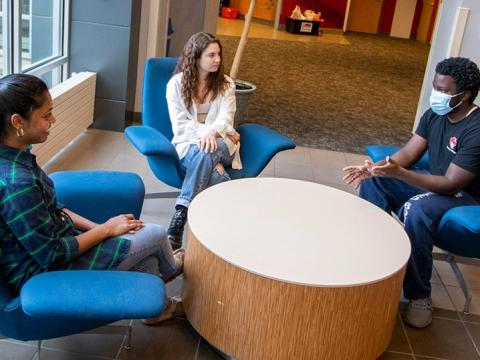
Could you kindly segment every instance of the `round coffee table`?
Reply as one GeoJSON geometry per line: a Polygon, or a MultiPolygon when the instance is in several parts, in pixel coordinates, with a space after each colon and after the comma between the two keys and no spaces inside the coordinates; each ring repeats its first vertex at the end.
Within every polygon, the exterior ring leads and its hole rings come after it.
{"type": "Polygon", "coordinates": [[[274,178],[254,178],[227,182],[205,190],[194,199],[189,210],[188,239],[184,271],[184,304],[187,317],[194,328],[210,343],[225,353],[239,359],[375,359],[383,353],[391,338],[406,263],[410,253],[409,239],[400,224],[375,206],[351,194],[323,185],[297,180],[274,178]]]}

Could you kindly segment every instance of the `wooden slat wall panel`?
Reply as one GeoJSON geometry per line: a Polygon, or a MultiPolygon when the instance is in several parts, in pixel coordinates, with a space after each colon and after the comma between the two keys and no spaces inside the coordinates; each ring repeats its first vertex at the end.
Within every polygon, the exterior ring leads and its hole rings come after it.
{"type": "Polygon", "coordinates": [[[89,72],[82,72],[75,75],[50,90],[52,97],[54,108],[53,112],[57,122],[52,126],[48,140],[44,143],[40,144],[35,144],[32,151],[37,157],[38,164],[42,166],[58,153],[76,137],[89,127],[93,123],[93,118],[95,98],[96,74],[89,72]]]}

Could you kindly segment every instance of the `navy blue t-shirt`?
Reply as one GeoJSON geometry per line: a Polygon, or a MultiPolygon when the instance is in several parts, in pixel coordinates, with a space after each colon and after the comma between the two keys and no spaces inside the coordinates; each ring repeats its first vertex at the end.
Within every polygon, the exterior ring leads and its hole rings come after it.
{"type": "MultiPolygon", "coordinates": [[[[416,130],[416,134],[426,139],[428,144],[430,171],[433,175],[444,176],[451,162],[463,169],[477,175],[480,174],[480,109],[476,108],[465,118],[459,122],[455,123],[450,122],[446,115],[442,116],[436,114],[430,109],[424,113],[416,130]]],[[[464,190],[476,199],[480,199],[480,177],[478,176],[464,190]]]]}

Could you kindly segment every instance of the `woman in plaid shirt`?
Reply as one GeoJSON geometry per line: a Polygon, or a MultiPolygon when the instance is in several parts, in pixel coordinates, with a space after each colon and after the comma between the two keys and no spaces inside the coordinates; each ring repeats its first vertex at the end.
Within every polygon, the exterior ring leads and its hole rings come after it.
{"type": "MultiPolygon", "coordinates": [[[[42,80],[31,75],[13,74],[0,78],[0,274],[13,291],[18,293],[25,282],[31,277],[42,272],[61,269],[111,269],[144,271],[162,276],[165,281],[171,280],[181,273],[183,265],[183,249],[174,253],[162,227],[137,220],[130,214],[119,215],[102,224],[97,224],[71,211],[57,203],[53,183],[37,164],[35,156],[30,153],[30,144],[46,142],[49,130],[55,119],[52,113],[52,100],[46,85],[42,80]]],[[[156,323],[174,315],[179,299],[169,299],[163,314],[159,318],[146,320],[148,324],[156,323]]]]}

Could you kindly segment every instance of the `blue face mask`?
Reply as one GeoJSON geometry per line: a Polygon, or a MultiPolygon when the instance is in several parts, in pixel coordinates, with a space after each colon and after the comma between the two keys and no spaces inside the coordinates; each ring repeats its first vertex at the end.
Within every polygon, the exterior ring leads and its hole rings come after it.
{"type": "Polygon", "coordinates": [[[454,108],[450,107],[450,100],[454,97],[463,94],[463,92],[455,95],[451,95],[437,91],[433,88],[430,97],[430,106],[433,112],[439,115],[445,115],[449,113],[463,102],[463,100],[453,107],[454,108]]]}

